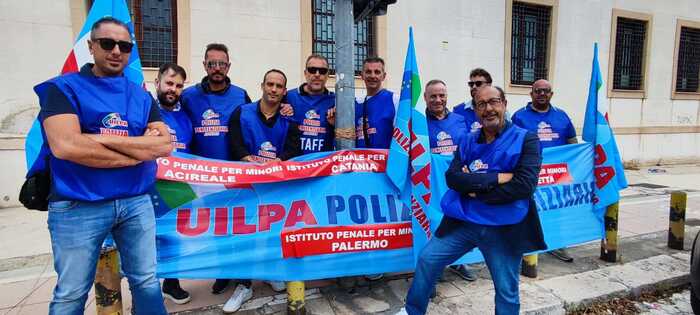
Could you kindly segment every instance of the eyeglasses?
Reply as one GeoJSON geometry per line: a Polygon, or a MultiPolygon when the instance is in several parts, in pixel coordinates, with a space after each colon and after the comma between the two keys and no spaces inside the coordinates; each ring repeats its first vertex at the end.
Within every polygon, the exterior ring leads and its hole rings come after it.
{"type": "Polygon", "coordinates": [[[476,87],[478,88],[485,84],[488,84],[488,82],[484,81],[469,81],[468,84],[469,87],[472,88],[476,87]]]}
{"type": "Polygon", "coordinates": [[[205,64],[208,69],[214,69],[218,67],[219,68],[224,69],[222,68],[227,68],[230,64],[229,62],[223,61],[207,61],[205,64]]]}
{"type": "Polygon", "coordinates": [[[307,66],[306,71],[311,74],[315,74],[326,75],[329,71],[329,69],[328,68],[316,67],[308,67],[307,66]]]}
{"type": "Polygon", "coordinates": [[[119,47],[120,52],[125,53],[130,53],[134,45],[131,41],[117,41],[113,39],[109,38],[98,38],[94,40],[97,41],[102,49],[106,51],[112,51],[116,45],[119,47]]]}
{"type": "Polygon", "coordinates": [[[532,92],[537,95],[540,94],[548,94],[552,92],[551,88],[536,88],[538,89],[533,89],[532,92]]]}
{"type": "Polygon", "coordinates": [[[487,101],[483,102],[479,102],[475,104],[475,108],[479,110],[486,108],[487,104],[493,107],[494,107],[503,103],[501,99],[496,97],[497,98],[492,98],[487,101]]]}

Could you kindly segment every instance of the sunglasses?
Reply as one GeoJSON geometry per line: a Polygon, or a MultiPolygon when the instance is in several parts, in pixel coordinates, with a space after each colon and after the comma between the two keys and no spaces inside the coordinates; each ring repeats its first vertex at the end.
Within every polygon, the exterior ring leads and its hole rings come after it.
{"type": "Polygon", "coordinates": [[[209,69],[222,68],[220,69],[227,68],[230,64],[231,63],[224,61],[207,61],[206,63],[206,67],[209,69]]]}
{"type": "Polygon", "coordinates": [[[106,51],[112,51],[116,45],[119,47],[120,52],[125,53],[129,53],[132,51],[134,44],[129,41],[117,41],[113,39],[109,38],[98,38],[94,40],[97,41],[102,49],[106,51]]]}
{"type": "Polygon", "coordinates": [[[478,88],[487,83],[486,81],[469,81],[468,84],[469,87],[472,88],[476,87],[478,88]]]}
{"type": "Polygon", "coordinates": [[[549,88],[536,88],[538,89],[533,89],[532,92],[536,95],[543,94],[547,94],[551,93],[551,89],[549,88]]]}
{"type": "Polygon", "coordinates": [[[311,74],[315,74],[326,75],[329,71],[329,69],[328,68],[316,67],[308,67],[307,66],[306,71],[311,74]]]}

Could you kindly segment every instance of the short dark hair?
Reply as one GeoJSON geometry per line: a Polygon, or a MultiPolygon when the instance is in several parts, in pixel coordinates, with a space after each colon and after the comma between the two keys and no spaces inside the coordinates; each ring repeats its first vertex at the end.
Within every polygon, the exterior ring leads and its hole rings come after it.
{"type": "Polygon", "coordinates": [[[225,52],[228,61],[229,58],[229,55],[227,46],[225,44],[217,43],[211,43],[206,46],[206,48],[204,57],[206,60],[207,53],[212,50],[225,52]]]}
{"type": "Polygon", "coordinates": [[[385,62],[384,61],[381,57],[375,56],[370,56],[368,57],[367,57],[363,60],[362,65],[363,66],[368,63],[381,63],[383,68],[385,66],[385,62]]]}
{"type": "Polygon", "coordinates": [[[481,76],[485,78],[487,83],[492,83],[492,78],[488,71],[482,68],[476,68],[470,71],[469,77],[481,76]]]}
{"type": "Polygon", "coordinates": [[[439,79],[433,79],[429,81],[428,81],[425,86],[425,90],[427,91],[428,87],[437,84],[443,84],[446,88],[446,83],[443,81],[439,79]]]}
{"type": "Polygon", "coordinates": [[[180,75],[185,81],[187,76],[184,68],[172,62],[168,62],[160,66],[158,72],[158,78],[161,78],[164,74],[170,70],[171,70],[176,73],[174,74],[180,75]]]}
{"type": "Polygon", "coordinates": [[[131,37],[131,33],[129,30],[128,26],[122,21],[110,16],[106,16],[102,18],[101,18],[94,23],[91,28],[91,33],[90,37],[92,41],[96,39],[95,32],[97,30],[104,24],[114,24],[123,27],[131,37]]]}
{"type": "Polygon", "coordinates": [[[270,69],[264,74],[263,79],[263,84],[264,82],[265,84],[267,75],[274,72],[274,73],[278,73],[278,74],[282,75],[285,81],[285,88],[287,83],[287,78],[286,76],[281,70],[277,69],[270,69]]]}
{"type": "Polygon", "coordinates": [[[328,66],[330,66],[327,58],[324,56],[320,54],[312,54],[308,56],[305,62],[305,66],[307,65],[310,60],[315,59],[323,60],[326,64],[328,66]]]}

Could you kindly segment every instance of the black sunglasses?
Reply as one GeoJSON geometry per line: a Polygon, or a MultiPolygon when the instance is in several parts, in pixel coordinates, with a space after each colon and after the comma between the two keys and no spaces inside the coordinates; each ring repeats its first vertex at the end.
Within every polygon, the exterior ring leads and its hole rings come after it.
{"type": "Polygon", "coordinates": [[[306,70],[311,74],[317,74],[326,75],[329,71],[329,69],[328,68],[316,67],[307,67],[306,70]]]}
{"type": "Polygon", "coordinates": [[[112,51],[116,45],[119,47],[120,52],[125,53],[129,53],[132,51],[134,44],[129,41],[117,41],[113,39],[109,38],[98,38],[94,40],[96,40],[99,44],[102,49],[108,51],[112,51]]]}
{"type": "Polygon", "coordinates": [[[472,88],[476,86],[478,88],[485,84],[489,83],[485,81],[469,81],[468,84],[469,87],[472,88]]]}

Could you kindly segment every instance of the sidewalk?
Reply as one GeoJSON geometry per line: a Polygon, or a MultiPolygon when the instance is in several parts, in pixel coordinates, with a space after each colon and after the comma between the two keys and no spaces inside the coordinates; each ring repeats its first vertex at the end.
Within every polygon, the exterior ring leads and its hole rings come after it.
{"type": "MultiPolygon", "coordinates": [[[[615,268],[629,271],[648,260],[660,268],[673,267],[673,271],[659,272],[679,283],[687,281],[688,250],[700,223],[700,165],[680,165],[648,168],[625,172],[631,187],[623,191],[620,205],[619,226],[621,264],[608,264],[598,259],[599,251],[598,241],[570,248],[570,252],[576,259],[573,264],[562,263],[548,255],[540,255],[537,279],[522,278],[521,290],[523,311],[529,309],[544,313],[560,314],[571,301],[563,293],[555,294],[549,286],[563,280],[567,287],[586,283],[599,284],[585,277],[604,278],[606,282],[614,282],[602,276],[617,272],[615,268]],[[686,252],[666,249],[669,194],[673,190],[688,190],[686,241],[686,252]]],[[[50,244],[46,223],[46,214],[21,208],[0,209],[0,274],[0,314],[46,314],[56,278],[52,268],[50,244]]],[[[410,274],[394,274],[375,282],[368,282],[361,278],[355,286],[347,288],[332,281],[318,281],[307,283],[307,311],[311,314],[341,314],[392,313],[400,308],[410,281],[410,274]]],[[[431,314],[467,314],[492,313],[493,291],[487,268],[479,264],[479,280],[470,283],[460,279],[450,272],[446,272],[443,280],[438,286],[438,295],[431,305],[431,314]]],[[[221,306],[232,292],[232,288],[217,296],[210,294],[211,281],[185,281],[181,285],[192,294],[192,302],[179,306],[165,301],[169,311],[180,314],[221,314],[221,306]]],[[[286,307],[286,295],[274,293],[266,284],[255,283],[255,295],[238,314],[269,314],[284,311],[286,307]]],[[[633,283],[621,284],[610,294],[620,294],[636,288],[631,285],[648,282],[653,271],[626,274],[625,280],[633,283]]],[[[126,314],[130,308],[130,297],[125,280],[122,292],[126,314]]],[[[91,292],[86,314],[95,314],[94,297],[91,292]]],[[[575,291],[573,295],[585,296],[583,291],[575,291]]]]}

